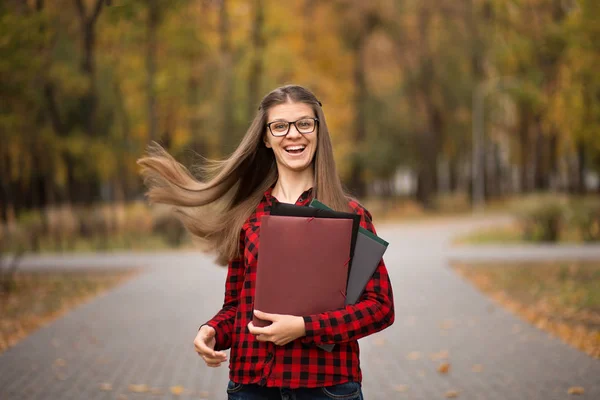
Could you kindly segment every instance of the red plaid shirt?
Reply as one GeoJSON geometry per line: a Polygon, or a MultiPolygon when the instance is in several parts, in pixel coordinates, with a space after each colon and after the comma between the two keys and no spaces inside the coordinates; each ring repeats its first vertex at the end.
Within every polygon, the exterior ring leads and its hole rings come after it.
{"type": "MultiPolygon", "coordinates": [[[[379,331],[391,325],[394,320],[394,309],[392,289],[387,270],[382,260],[368,284],[359,302],[341,309],[314,315],[304,316],[306,335],[283,346],[278,346],[271,342],[260,342],[249,332],[247,326],[252,319],[261,216],[270,214],[271,206],[276,200],[268,189],[256,210],[242,227],[240,238],[241,256],[229,262],[225,288],[225,297],[223,307],[207,324],[216,330],[216,351],[231,348],[230,361],[230,380],[242,384],[254,383],[271,387],[308,388],[327,386],[351,381],[362,382],[362,376],[360,367],[358,339],[379,331]],[[336,343],[332,353],[321,350],[318,344],[336,343]]],[[[369,212],[355,201],[350,201],[351,208],[361,216],[361,226],[375,233],[369,212]]],[[[307,205],[312,197],[312,188],[300,195],[295,205],[307,205]]]]}

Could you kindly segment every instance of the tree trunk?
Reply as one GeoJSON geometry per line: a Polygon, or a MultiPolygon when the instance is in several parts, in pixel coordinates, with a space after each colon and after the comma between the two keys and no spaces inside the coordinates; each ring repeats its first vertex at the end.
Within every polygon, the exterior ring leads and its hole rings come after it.
{"type": "Polygon", "coordinates": [[[250,69],[248,93],[248,120],[252,119],[255,114],[260,101],[261,80],[263,73],[263,56],[265,45],[265,41],[263,32],[264,18],[264,7],[263,0],[254,0],[254,9],[255,15],[252,30],[252,44],[253,50],[252,61],[250,69]]]}
{"type": "Polygon", "coordinates": [[[160,11],[156,0],[148,0],[147,35],[146,62],[147,81],[146,82],[147,99],[148,139],[152,141],[158,140],[158,127],[156,107],[156,93],[155,82],[156,78],[157,36],[157,32],[160,20],[160,11]]]}
{"type": "MultiPolygon", "coordinates": [[[[313,23],[316,8],[318,4],[318,0],[305,0],[303,10],[303,17],[305,22],[303,25],[303,50],[302,57],[307,68],[314,68],[315,53],[313,44],[317,41],[318,33],[314,28],[313,23]]],[[[318,88],[312,87],[318,82],[314,74],[310,74],[307,79],[307,85],[313,88],[313,90],[318,88]]]]}
{"type": "MultiPolygon", "coordinates": [[[[355,65],[354,68],[354,83],[355,91],[354,102],[355,118],[354,141],[356,148],[360,149],[366,138],[366,122],[365,107],[368,94],[366,83],[366,75],[363,49],[365,41],[364,35],[358,40],[353,49],[355,65]]],[[[363,177],[364,167],[356,152],[352,159],[349,186],[352,193],[358,197],[363,197],[366,193],[366,186],[363,177]]]]}
{"type": "Polygon", "coordinates": [[[437,187],[437,168],[440,146],[445,125],[441,108],[434,101],[433,85],[435,78],[435,71],[432,53],[429,44],[429,29],[432,18],[432,11],[429,5],[422,5],[418,13],[419,29],[419,44],[421,48],[420,63],[420,72],[417,90],[416,103],[419,110],[424,119],[424,128],[418,140],[421,155],[418,179],[417,199],[427,208],[433,208],[433,200],[437,187]]]}
{"type": "Polygon", "coordinates": [[[86,8],[82,0],[75,0],[75,2],[79,15],[82,38],[82,52],[81,69],[83,74],[87,77],[89,86],[87,92],[82,96],[81,101],[82,122],[84,130],[88,135],[93,136],[97,133],[95,127],[95,119],[97,104],[97,98],[95,68],[96,23],[104,3],[104,0],[96,0],[94,8],[91,15],[87,15],[86,8]]]}
{"type": "Polygon", "coordinates": [[[3,155],[0,152],[0,170],[2,178],[0,181],[0,215],[2,222],[7,223],[9,222],[9,217],[10,211],[13,207],[14,202],[11,189],[11,179],[10,181],[11,174],[10,167],[11,163],[9,154],[3,155]]]}
{"type": "Polygon", "coordinates": [[[234,145],[238,138],[234,131],[235,127],[234,114],[233,110],[234,106],[233,91],[232,55],[229,19],[227,8],[227,0],[221,0],[220,4],[219,15],[220,52],[221,60],[221,115],[220,148],[221,157],[223,157],[230,153],[234,145]]]}
{"type": "Polygon", "coordinates": [[[418,148],[421,155],[417,174],[417,183],[416,198],[425,208],[430,209],[433,207],[433,199],[437,183],[437,163],[434,159],[429,157],[435,147],[434,140],[435,142],[434,134],[428,130],[424,130],[418,137],[418,148]]]}
{"type": "Polygon", "coordinates": [[[522,107],[521,112],[518,130],[520,149],[520,171],[521,175],[520,180],[520,188],[522,193],[528,193],[530,188],[529,181],[529,162],[528,157],[530,156],[529,135],[529,130],[530,124],[528,111],[522,107]]]}
{"type": "Polygon", "coordinates": [[[194,152],[204,157],[208,157],[208,149],[202,131],[202,121],[199,112],[201,94],[200,89],[201,71],[197,57],[192,57],[191,61],[190,74],[187,87],[188,93],[188,106],[190,110],[189,128],[192,137],[191,142],[191,147],[194,152]]]}
{"type": "Polygon", "coordinates": [[[577,170],[576,189],[577,193],[582,195],[587,193],[585,182],[586,158],[586,145],[584,141],[580,139],[577,144],[577,170]]]}

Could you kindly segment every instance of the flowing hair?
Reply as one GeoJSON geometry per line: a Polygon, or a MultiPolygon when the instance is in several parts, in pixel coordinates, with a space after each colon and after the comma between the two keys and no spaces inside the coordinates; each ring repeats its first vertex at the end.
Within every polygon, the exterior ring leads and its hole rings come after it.
{"type": "Polygon", "coordinates": [[[235,151],[225,161],[207,160],[197,169],[201,178],[196,178],[187,168],[178,162],[161,146],[155,142],[148,146],[147,155],[138,160],[144,182],[148,188],[146,195],[150,202],[171,205],[175,214],[185,227],[200,243],[204,251],[217,253],[217,264],[225,265],[231,260],[239,256],[240,234],[243,225],[260,203],[264,194],[279,179],[273,151],[264,145],[268,112],[274,106],[286,103],[306,103],[312,107],[318,120],[317,146],[314,158],[313,196],[337,211],[349,211],[348,196],[345,192],[336,169],[330,136],[320,102],[310,91],[300,86],[288,85],[273,90],[263,98],[255,118],[235,151]]]}

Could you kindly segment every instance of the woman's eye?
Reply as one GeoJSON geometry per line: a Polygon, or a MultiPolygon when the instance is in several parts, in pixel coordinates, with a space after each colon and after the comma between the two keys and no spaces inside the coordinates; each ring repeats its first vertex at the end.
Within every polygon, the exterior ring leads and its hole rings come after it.
{"type": "Polygon", "coordinates": [[[273,129],[279,130],[283,130],[287,128],[286,124],[276,124],[272,126],[275,128],[273,129]]]}

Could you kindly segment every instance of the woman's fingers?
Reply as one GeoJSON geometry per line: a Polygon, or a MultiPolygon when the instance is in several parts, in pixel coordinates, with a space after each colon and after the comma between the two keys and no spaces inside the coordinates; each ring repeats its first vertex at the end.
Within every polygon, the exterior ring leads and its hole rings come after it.
{"type": "Polygon", "coordinates": [[[201,341],[196,344],[196,352],[203,358],[205,362],[210,363],[219,364],[227,360],[227,356],[225,352],[219,351],[215,351],[211,348],[201,341]]]}
{"type": "Polygon", "coordinates": [[[273,332],[272,333],[273,328],[273,324],[265,327],[255,327],[251,321],[248,325],[249,332],[255,336],[259,336],[259,335],[263,337],[267,336],[271,336],[273,332]]]}
{"type": "Polygon", "coordinates": [[[207,364],[206,362],[207,366],[214,368],[221,366],[221,363],[208,363],[207,361],[207,364]]]}
{"type": "Polygon", "coordinates": [[[201,351],[197,352],[207,361],[212,362],[221,362],[226,361],[227,357],[226,353],[222,352],[217,352],[210,350],[207,352],[201,351]]]}
{"type": "Polygon", "coordinates": [[[257,334],[259,335],[255,335],[256,339],[263,342],[272,341],[271,335],[263,334],[257,334]]]}

